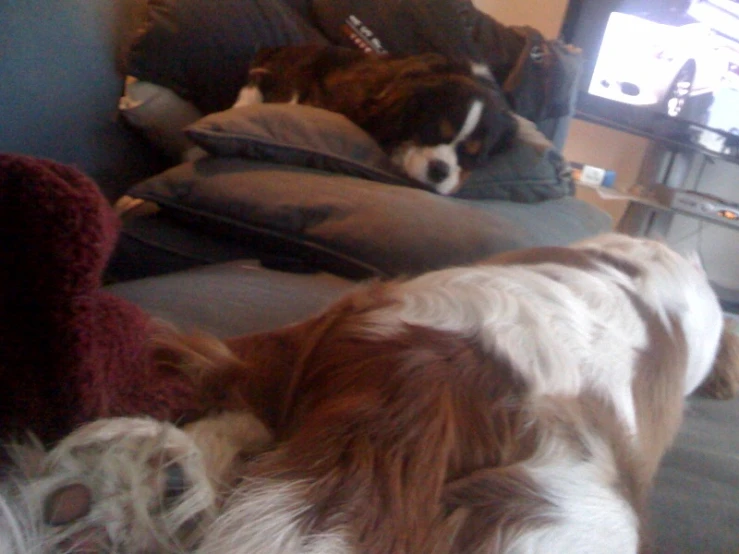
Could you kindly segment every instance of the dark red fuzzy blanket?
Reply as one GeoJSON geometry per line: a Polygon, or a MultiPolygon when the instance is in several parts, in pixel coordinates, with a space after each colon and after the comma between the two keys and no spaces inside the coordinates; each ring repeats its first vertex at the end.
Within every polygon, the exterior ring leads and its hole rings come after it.
{"type": "Polygon", "coordinates": [[[134,305],[101,290],[102,273],[118,237],[119,221],[94,182],[75,169],[51,161],[22,156],[0,154],[0,433],[5,437],[28,428],[48,442],[58,438],[75,426],[95,418],[123,415],[149,415],[160,419],[177,420],[193,405],[190,386],[181,377],[152,366],[147,341],[153,325],[150,316],[134,305]]]}

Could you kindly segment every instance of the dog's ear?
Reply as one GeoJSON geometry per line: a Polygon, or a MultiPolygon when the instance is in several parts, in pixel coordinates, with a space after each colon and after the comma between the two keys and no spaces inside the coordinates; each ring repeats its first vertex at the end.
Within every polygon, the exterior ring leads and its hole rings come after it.
{"type": "Polygon", "coordinates": [[[382,147],[386,149],[396,144],[402,139],[409,139],[407,129],[413,126],[415,114],[419,113],[419,106],[421,99],[415,94],[409,91],[407,80],[397,80],[388,84],[378,93],[367,100],[364,105],[360,126],[374,138],[382,147]]]}
{"type": "Polygon", "coordinates": [[[511,148],[518,132],[518,122],[509,110],[503,110],[501,111],[496,111],[491,115],[490,122],[490,128],[487,134],[487,156],[488,158],[500,153],[504,152],[511,148]]]}

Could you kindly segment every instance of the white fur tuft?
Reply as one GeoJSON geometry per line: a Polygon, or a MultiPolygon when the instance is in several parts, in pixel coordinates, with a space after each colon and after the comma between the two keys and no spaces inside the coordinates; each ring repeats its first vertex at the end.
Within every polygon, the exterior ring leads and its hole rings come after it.
{"type": "Polygon", "coordinates": [[[395,165],[402,168],[407,175],[414,179],[431,187],[439,194],[446,195],[455,191],[459,186],[461,173],[456,152],[453,146],[449,145],[425,146],[418,146],[412,143],[408,142],[395,149],[391,158],[395,165]],[[449,168],[449,175],[441,181],[435,182],[428,178],[429,163],[433,161],[444,162],[449,168]]]}
{"type": "Polygon", "coordinates": [[[558,437],[550,435],[543,440],[536,454],[522,465],[527,473],[538,485],[543,495],[551,504],[545,515],[550,518],[551,523],[538,526],[533,526],[518,534],[505,551],[512,554],[536,553],[559,554],[637,554],[639,542],[639,520],[634,510],[616,490],[618,472],[612,449],[595,433],[583,432],[577,436],[587,445],[590,456],[586,457],[579,456],[558,437]]]}
{"type": "Polygon", "coordinates": [[[221,553],[240,554],[345,554],[352,552],[339,528],[327,534],[309,535],[303,531],[304,515],[310,508],[302,497],[302,490],[306,485],[299,482],[288,482],[266,479],[248,479],[230,499],[222,514],[216,521],[211,532],[199,551],[203,554],[221,553]]]}
{"type": "Polygon", "coordinates": [[[264,97],[258,87],[250,85],[242,88],[240,91],[236,101],[232,107],[241,107],[264,103],[264,97]]]}
{"type": "Polygon", "coordinates": [[[494,78],[492,73],[488,65],[483,63],[473,62],[470,65],[471,71],[473,75],[486,79],[493,80],[494,78]]]}

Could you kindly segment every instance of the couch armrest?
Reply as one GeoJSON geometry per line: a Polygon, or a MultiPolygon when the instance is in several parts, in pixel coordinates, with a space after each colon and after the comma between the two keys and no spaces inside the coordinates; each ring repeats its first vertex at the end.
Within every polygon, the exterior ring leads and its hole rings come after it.
{"type": "Polygon", "coordinates": [[[131,24],[136,0],[66,0],[60,3],[42,0],[5,3],[0,9],[3,31],[0,41],[0,122],[0,150],[48,158],[77,166],[97,180],[109,198],[116,198],[132,183],[161,168],[162,163],[139,138],[117,120],[117,103],[123,87],[123,77],[117,69],[116,59],[121,40],[131,24]]]}

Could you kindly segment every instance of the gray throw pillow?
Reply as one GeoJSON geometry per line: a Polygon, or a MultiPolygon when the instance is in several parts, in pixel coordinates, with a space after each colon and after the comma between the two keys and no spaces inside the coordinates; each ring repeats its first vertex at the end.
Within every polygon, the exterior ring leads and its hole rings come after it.
{"type": "Polygon", "coordinates": [[[528,245],[533,242],[524,226],[507,217],[470,206],[468,202],[409,187],[400,187],[323,171],[230,157],[206,157],[195,162],[184,163],[139,184],[129,191],[128,195],[157,203],[163,215],[215,236],[235,238],[260,250],[266,255],[277,253],[300,260],[304,265],[355,278],[412,274],[448,266],[470,263],[493,254],[528,245]]]}
{"type": "Polygon", "coordinates": [[[341,114],[309,106],[288,104],[258,104],[253,106],[234,108],[206,116],[184,130],[189,139],[214,156],[240,157],[306,167],[359,177],[384,183],[423,187],[424,186],[402,175],[377,143],[364,131],[341,114]]]}
{"type": "Polygon", "coordinates": [[[532,122],[520,116],[516,116],[518,120],[518,134],[510,150],[496,156],[490,164],[471,173],[455,196],[473,200],[481,200],[490,199],[529,203],[575,195],[575,185],[570,164],[544,135],[536,127],[532,122]]]}
{"type": "MultiPolygon", "coordinates": [[[[286,104],[260,104],[246,107],[234,108],[207,116],[189,127],[186,132],[189,139],[214,156],[239,157],[318,169],[373,180],[383,183],[425,188],[423,184],[403,175],[372,137],[342,115],[309,106],[286,104]]],[[[472,200],[493,199],[529,203],[572,195],[574,187],[569,166],[544,135],[529,121],[519,117],[519,132],[511,149],[494,157],[490,164],[471,173],[455,196],[472,200]]]]}

